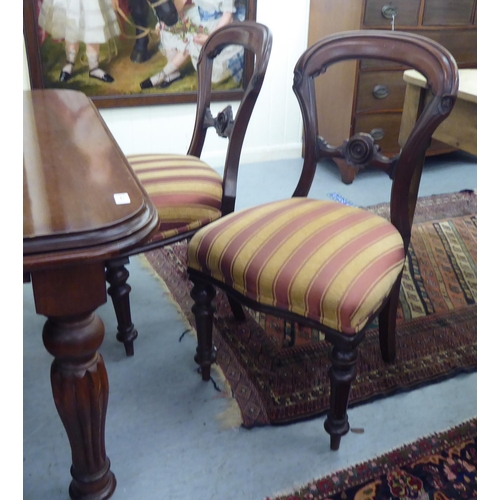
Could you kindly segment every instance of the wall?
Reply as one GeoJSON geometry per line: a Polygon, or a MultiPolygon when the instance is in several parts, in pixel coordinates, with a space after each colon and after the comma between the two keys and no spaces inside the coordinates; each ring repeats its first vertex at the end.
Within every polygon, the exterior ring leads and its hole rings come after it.
{"type": "MultiPolygon", "coordinates": [[[[292,8],[286,8],[286,14],[282,3],[271,0],[257,0],[257,21],[267,25],[273,33],[273,48],[265,80],[248,129],[242,153],[242,163],[246,163],[299,157],[301,153],[301,132],[302,128],[300,112],[296,99],[291,89],[295,62],[307,46],[308,0],[294,0],[292,8]]],[[[105,121],[125,154],[156,152],[177,153],[185,153],[190,141],[195,110],[195,104],[179,104],[162,106],[146,106],[106,109],[100,110],[105,121]]],[[[221,166],[224,160],[223,143],[215,134],[209,133],[202,158],[214,166],[221,166]]],[[[217,112],[227,106],[226,101],[213,105],[213,111],[217,112]]],[[[24,79],[24,88],[29,88],[29,80],[25,68],[24,79]]]]}

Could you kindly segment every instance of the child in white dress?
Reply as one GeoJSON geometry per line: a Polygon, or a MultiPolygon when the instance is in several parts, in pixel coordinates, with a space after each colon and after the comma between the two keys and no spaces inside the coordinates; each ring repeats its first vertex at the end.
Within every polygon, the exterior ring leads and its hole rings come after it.
{"type": "MultiPolygon", "coordinates": [[[[167,27],[163,22],[156,26],[160,33],[161,41],[160,47],[168,62],[164,69],[141,83],[143,89],[158,86],[164,87],[180,77],[179,69],[189,57],[195,69],[196,69],[200,51],[209,34],[219,28],[232,22],[235,11],[234,0],[187,0],[179,15],[180,19],[179,23],[171,27],[167,27]]],[[[231,76],[236,83],[240,83],[243,75],[243,65],[244,51],[242,47],[234,46],[228,46],[214,59],[212,77],[212,82],[217,83],[231,76]]]]}
{"type": "Polygon", "coordinates": [[[84,42],[86,46],[86,51],[89,67],[89,76],[107,83],[114,82],[113,78],[99,67],[99,45],[120,34],[120,30],[115,12],[118,0],[43,0],[38,21],[41,28],[51,34],[53,39],[64,39],[66,52],[66,63],[63,67],[60,76],[60,81],[66,82],[71,78],[80,42],[84,42]]]}

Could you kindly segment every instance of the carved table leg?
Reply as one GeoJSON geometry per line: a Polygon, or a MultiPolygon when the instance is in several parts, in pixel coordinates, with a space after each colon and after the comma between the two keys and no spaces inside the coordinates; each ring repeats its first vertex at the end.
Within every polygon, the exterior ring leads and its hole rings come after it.
{"type": "Polygon", "coordinates": [[[43,341],[48,352],[54,356],[51,372],[52,391],[56,407],[66,431],[70,443],[72,454],[71,474],[73,478],[69,490],[72,500],[104,500],[111,497],[116,487],[116,479],[110,468],[110,462],[105,451],[105,420],[109,393],[107,373],[101,356],[97,351],[104,339],[104,326],[101,319],[94,312],[98,306],[106,302],[106,288],[104,264],[99,262],[85,265],[65,266],[58,268],[31,272],[36,311],[48,318],[43,328],[43,341]]]}
{"type": "Polygon", "coordinates": [[[49,318],[45,324],[43,332],[43,340],[47,351],[55,357],[51,369],[51,382],[55,404],[68,436],[72,452],[71,482],[69,492],[72,499],[104,500],[111,497],[116,487],[116,479],[110,468],[110,461],[106,455],[104,433],[109,390],[106,370],[101,355],[96,352],[104,339],[104,327],[100,318],[93,313],[81,317],[49,318]]]}
{"type": "Polygon", "coordinates": [[[330,447],[333,451],[339,449],[341,437],[349,431],[349,426],[347,413],[347,409],[352,381],[356,378],[357,348],[351,350],[338,348],[334,346],[331,352],[331,357],[332,365],[329,370],[329,375],[331,383],[330,408],[324,424],[324,428],[330,436],[330,447]]]}

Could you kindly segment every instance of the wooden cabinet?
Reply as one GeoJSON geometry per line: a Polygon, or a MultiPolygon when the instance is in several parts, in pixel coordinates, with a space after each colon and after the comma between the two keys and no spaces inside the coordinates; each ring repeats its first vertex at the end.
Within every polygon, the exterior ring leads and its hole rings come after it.
{"type": "MultiPolygon", "coordinates": [[[[360,62],[343,62],[332,67],[324,74],[317,78],[316,89],[318,104],[319,133],[332,145],[339,145],[353,134],[360,132],[371,133],[385,155],[390,156],[399,152],[398,138],[405,90],[406,86],[402,75],[405,68],[400,65],[364,60],[360,62]]],[[[477,68],[477,53],[476,0],[310,0],[309,46],[321,38],[338,32],[359,29],[378,29],[391,30],[394,22],[394,29],[423,35],[433,39],[450,50],[460,68],[477,68]]],[[[348,165],[338,163],[344,183],[353,182],[356,171],[348,165]]],[[[450,147],[435,141],[429,150],[429,155],[450,151],[450,147]]]]}

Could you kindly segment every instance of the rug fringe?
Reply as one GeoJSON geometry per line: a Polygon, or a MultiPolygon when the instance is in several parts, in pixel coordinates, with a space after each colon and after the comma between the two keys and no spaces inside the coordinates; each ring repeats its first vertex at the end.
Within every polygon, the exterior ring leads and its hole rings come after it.
{"type": "MultiPolygon", "coordinates": [[[[221,389],[222,393],[227,401],[227,408],[223,411],[215,416],[220,425],[222,430],[230,429],[240,427],[243,422],[242,413],[236,400],[232,395],[232,390],[229,383],[222,370],[216,363],[211,368],[212,374],[217,384],[221,389]]],[[[196,340],[196,332],[186,317],[180,306],[174,298],[171,292],[164,281],[150,264],[147,258],[143,253],[135,256],[138,260],[142,268],[149,272],[149,274],[159,282],[164,294],[170,302],[176,309],[186,327],[186,331],[196,340]]]]}
{"type": "Polygon", "coordinates": [[[232,390],[228,381],[219,365],[215,364],[211,368],[212,375],[213,375],[222,391],[222,393],[227,400],[228,405],[225,410],[218,414],[215,417],[223,430],[241,427],[243,420],[240,408],[236,400],[232,395],[232,390]]]}
{"type": "Polygon", "coordinates": [[[195,331],[192,327],[185,315],[180,306],[174,298],[171,292],[167,286],[165,282],[154,269],[150,264],[147,258],[143,253],[138,255],[134,256],[139,262],[144,269],[149,272],[149,274],[159,282],[160,286],[163,290],[164,294],[175,308],[182,319],[183,323],[185,324],[186,328],[192,336],[196,337],[195,331]]]}

